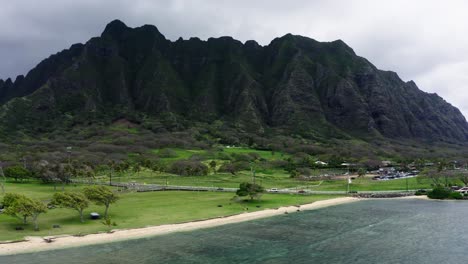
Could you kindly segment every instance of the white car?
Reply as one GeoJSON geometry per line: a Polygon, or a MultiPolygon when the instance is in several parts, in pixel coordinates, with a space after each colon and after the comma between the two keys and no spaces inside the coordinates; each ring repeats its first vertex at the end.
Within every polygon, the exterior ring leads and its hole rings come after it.
{"type": "Polygon", "coordinates": [[[273,188],[269,189],[269,192],[278,192],[278,189],[276,188],[273,188]]]}

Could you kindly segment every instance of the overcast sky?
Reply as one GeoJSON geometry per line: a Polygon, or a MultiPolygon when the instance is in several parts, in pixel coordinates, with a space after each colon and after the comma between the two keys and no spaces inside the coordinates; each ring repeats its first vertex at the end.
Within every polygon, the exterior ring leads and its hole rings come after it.
{"type": "Polygon", "coordinates": [[[70,0],[0,0],[0,78],[14,77],[19,74],[25,74],[43,59],[77,42],[84,43],[90,38],[101,33],[107,23],[116,18],[133,27],[149,24],[155,25],[167,38],[174,40],[181,36],[185,39],[194,36],[204,39],[228,35],[243,41],[253,39],[265,46],[275,37],[290,33],[306,36],[321,41],[344,40],[359,55],[367,58],[380,69],[396,71],[404,81],[414,80],[423,91],[435,92],[457,107],[468,117],[468,83],[468,1],[396,0],[299,0],[293,1],[259,0],[234,0],[230,1],[216,0],[70,0]]]}

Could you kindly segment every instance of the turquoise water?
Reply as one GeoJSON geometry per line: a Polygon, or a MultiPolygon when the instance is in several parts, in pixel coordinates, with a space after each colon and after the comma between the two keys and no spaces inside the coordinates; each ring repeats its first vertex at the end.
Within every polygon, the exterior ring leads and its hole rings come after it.
{"type": "Polygon", "coordinates": [[[101,264],[122,263],[273,263],[426,263],[467,263],[466,256],[468,252],[468,202],[460,201],[388,200],[369,200],[360,202],[336,206],[313,211],[307,211],[248,222],[207,229],[129,241],[36,253],[0,257],[0,264],[19,263],[23,264],[44,263],[50,264],[97,263],[101,264]]]}

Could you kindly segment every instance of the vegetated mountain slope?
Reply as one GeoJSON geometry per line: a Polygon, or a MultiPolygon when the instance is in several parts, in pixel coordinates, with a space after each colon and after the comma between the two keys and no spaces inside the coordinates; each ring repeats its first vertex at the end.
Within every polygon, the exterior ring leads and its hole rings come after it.
{"type": "Polygon", "coordinates": [[[460,111],[435,94],[429,94],[419,90],[414,82],[403,82],[396,73],[379,70],[365,59],[356,55],[353,50],[340,40],[324,43],[300,36],[288,35],[274,39],[268,46],[260,46],[254,41],[248,41],[244,44],[230,37],[211,38],[206,41],[195,38],[170,42],[153,26],[146,25],[138,28],[130,28],[117,20],[109,23],[100,37],[93,38],[83,45],[77,44],[43,61],[24,77],[20,76],[13,82],[0,80],[0,115],[4,129],[46,132],[58,127],[71,126],[96,120],[102,117],[117,118],[123,115],[137,116],[152,130],[189,128],[194,122],[209,123],[220,119],[239,130],[262,134],[272,131],[285,134],[298,134],[311,138],[379,137],[464,142],[468,139],[468,124],[460,111]]]}

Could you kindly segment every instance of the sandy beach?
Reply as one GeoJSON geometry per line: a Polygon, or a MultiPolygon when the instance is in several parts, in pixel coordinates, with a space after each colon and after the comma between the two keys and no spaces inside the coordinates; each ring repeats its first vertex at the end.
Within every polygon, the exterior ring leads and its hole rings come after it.
{"type": "Polygon", "coordinates": [[[25,237],[26,241],[6,244],[0,244],[0,255],[4,255],[24,253],[65,248],[113,242],[167,234],[175,232],[180,232],[219,226],[227,224],[237,223],[289,213],[297,212],[297,210],[311,210],[331,206],[348,203],[360,200],[361,199],[350,197],[343,197],[333,199],[318,201],[313,203],[302,205],[299,207],[295,206],[281,207],[277,209],[268,209],[260,211],[246,213],[230,216],[177,224],[172,224],[133,229],[115,230],[111,233],[102,233],[94,234],[78,237],[79,236],[66,235],[50,237],[54,242],[48,243],[43,239],[48,237],[25,237]]]}

